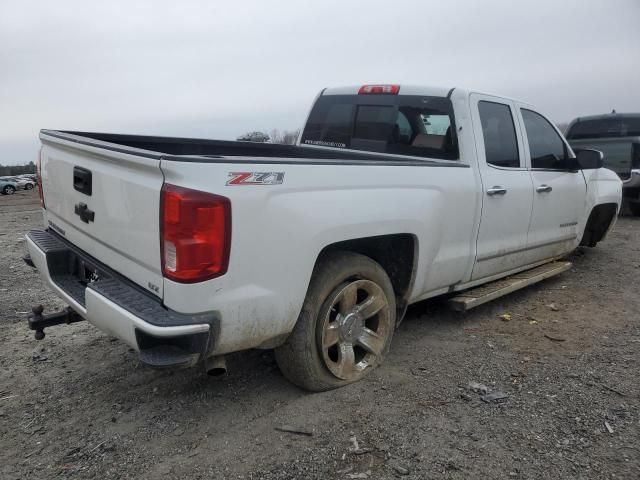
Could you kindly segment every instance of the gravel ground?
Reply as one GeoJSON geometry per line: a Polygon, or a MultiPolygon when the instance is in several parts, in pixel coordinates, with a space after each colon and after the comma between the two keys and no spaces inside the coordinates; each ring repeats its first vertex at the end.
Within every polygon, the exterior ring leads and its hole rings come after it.
{"type": "Polygon", "coordinates": [[[287,383],[279,373],[271,351],[249,351],[228,358],[229,375],[216,381],[198,369],[169,373],[153,371],[140,366],[133,351],[85,323],[50,328],[44,341],[36,342],[23,319],[32,304],[43,303],[48,310],[63,306],[43,285],[36,273],[21,262],[24,232],[42,223],[36,193],[22,192],[0,200],[0,479],[94,478],[99,479],[181,478],[246,479],[528,478],[640,478],[640,388],[638,384],[640,339],[640,218],[622,217],[610,237],[595,249],[579,250],[570,257],[575,266],[564,274],[464,314],[451,313],[437,300],[414,305],[396,334],[387,362],[362,382],[328,393],[308,394],[287,383]],[[506,399],[486,404],[469,383],[477,388],[509,395],[506,399]],[[304,433],[280,432],[284,424],[304,433]],[[509,312],[510,322],[498,317],[509,312]]]}

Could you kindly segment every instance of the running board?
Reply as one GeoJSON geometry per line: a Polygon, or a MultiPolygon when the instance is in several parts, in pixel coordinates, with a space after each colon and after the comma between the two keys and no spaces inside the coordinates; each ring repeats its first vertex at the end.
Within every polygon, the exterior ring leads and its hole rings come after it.
{"type": "Polygon", "coordinates": [[[457,311],[466,311],[480,305],[551,277],[559,274],[571,268],[572,263],[567,261],[554,261],[529,270],[524,271],[496,281],[492,282],[464,291],[447,301],[448,305],[453,309],[457,311]]]}

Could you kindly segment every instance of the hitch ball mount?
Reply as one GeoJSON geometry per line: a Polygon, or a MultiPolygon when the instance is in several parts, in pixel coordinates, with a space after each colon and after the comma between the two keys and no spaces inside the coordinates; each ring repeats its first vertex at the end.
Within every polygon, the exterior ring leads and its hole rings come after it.
{"type": "Polygon", "coordinates": [[[45,338],[44,328],[62,324],[69,324],[85,320],[72,308],[68,307],[60,311],[49,314],[43,314],[44,308],[42,305],[32,306],[32,312],[28,317],[28,324],[30,329],[35,331],[35,340],[41,340],[45,338]]]}

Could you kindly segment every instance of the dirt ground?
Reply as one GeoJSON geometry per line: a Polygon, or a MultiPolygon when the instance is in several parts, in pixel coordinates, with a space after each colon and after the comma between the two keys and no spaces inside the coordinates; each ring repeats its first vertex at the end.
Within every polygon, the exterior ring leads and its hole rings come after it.
{"type": "Polygon", "coordinates": [[[85,323],[50,328],[44,341],[36,342],[24,319],[32,304],[43,303],[48,311],[62,305],[22,261],[24,233],[42,223],[36,192],[23,192],[0,198],[0,479],[93,478],[97,479],[184,478],[230,479],[545,478],[640,478],[640,368],[640,218],[621,217],[612,235],[595,249],[581,249],[570,257],[575,266],[564,274],[464,314],[452,313],[438,300],[414,305],[396,334],[387,362],[362,382],[331,392],[310,395],[289,384],[279,373],[271,351],[249,351],[228,358],[229,375],[216,381],[197,368],[171,373],[152,371],[138,364],[135,352],[85,323]],[[472,381],[509,396],[505,401],[486,403],[468,386],[472,381]],[[285,424],[308,434],[278,431],[285,424]],[[498,317],[509,312],[510,322],[498,317]]]}

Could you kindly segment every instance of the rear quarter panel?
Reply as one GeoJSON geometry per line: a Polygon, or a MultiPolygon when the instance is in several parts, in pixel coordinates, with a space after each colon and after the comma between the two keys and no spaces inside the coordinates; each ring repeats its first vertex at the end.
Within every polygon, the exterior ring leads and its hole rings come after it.
{"type": "Polygon", "coordinates": [[[164,302],[169,308],[186,313],[218,311],[222,321],[214,352],[218,354],[259,346],[292,330],[303,303],[316,260],[320,252],[330,244],[351,239],[398,233],[409,233],[417,240],[418,264],[411,298],[417,298],[427,292],[461,281],[468,269],[474,246],[474,232],[479,209],[476,199],[475,175],[472,168],[421,166],[380,166],[256,163],[240,163],[236,157],[232,163],[206,163],[163,160],[161,166],[166,182],[226,196],[232,201],[232,243],[228,272],[222,277],[194,285],[183,285],[164,279],[164,302]],[[226,185],[230,172],[284,172],[282,185],[226,185]]]}

